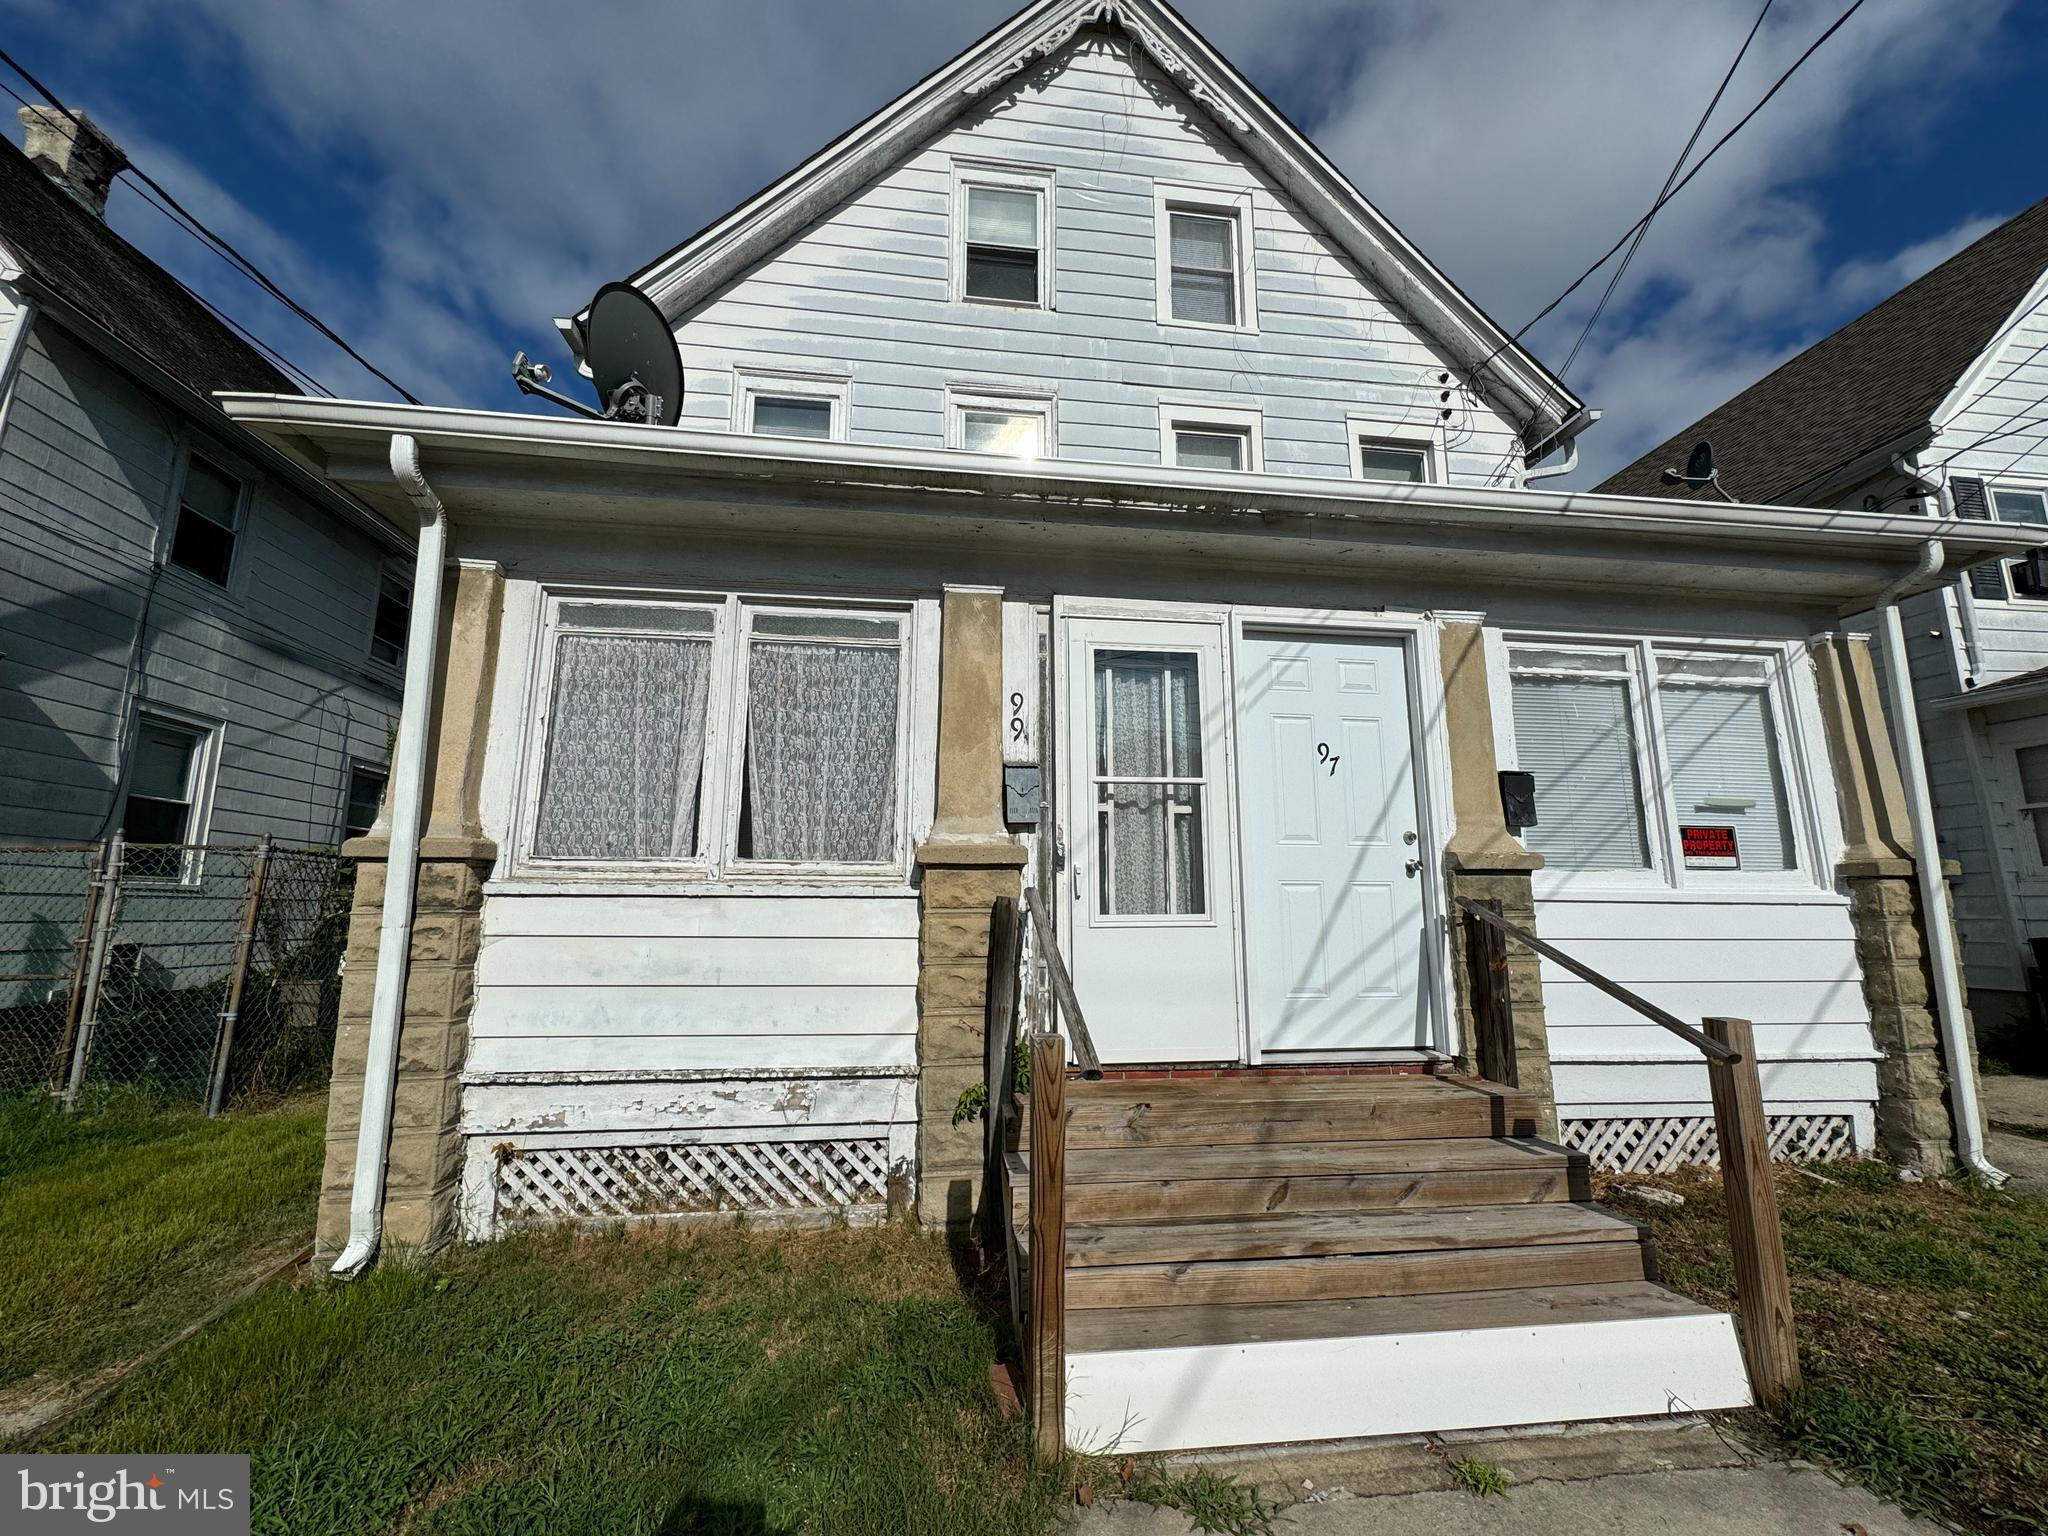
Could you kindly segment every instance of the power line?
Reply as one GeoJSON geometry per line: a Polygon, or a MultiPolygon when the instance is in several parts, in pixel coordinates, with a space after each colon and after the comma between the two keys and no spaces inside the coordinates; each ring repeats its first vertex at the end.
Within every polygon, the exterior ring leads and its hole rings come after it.
{"type": "Polygon", "coordinates": [[[1624,231],[1614,244],[1526,323],[1495,348],[1472,373],[1469,382],[1476,387],[1479,377],[1536,325],[1542,321],[1611,259],[1710,163],[1717,153],[1742,131],[1779,92],[1792,76],[1863,7],[1867,0],[1854,0],[1788,67],[1741,119],[1725,132],[1641,219],[1624,231]]]}
{"type": "Polygon", "coordinates": [[[1647,235],[1655,216],[1670,196],[1677,178],[1733,79],[1775,1],[1764,0],[1764,4],[1664,182],[1649,212],[1638,226],[1628,247],[1593,312],[1557,373],[1560,382],[1565,378],[1605,311],[1647,235]]]}
{"type": "MultiPolygon", "coordinates": [[[[293,298],[239,250],[183,207],[168,190],[142,169],[130,163],[125,172],[159,196],[163,202],[246,275],[287,308],[410,404],[419,405],[421,401],[352,347],[338,332],[293,298]]],[[[80,117],[2,47],[0,60],[81,130],[85,127],[80,117]]]]}

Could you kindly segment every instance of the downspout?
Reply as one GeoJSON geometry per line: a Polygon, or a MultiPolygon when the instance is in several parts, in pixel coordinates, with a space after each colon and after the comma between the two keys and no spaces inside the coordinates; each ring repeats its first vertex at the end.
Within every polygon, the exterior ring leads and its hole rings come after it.
{"type": "MultiPolygon", "coordinates": [[[[1980,633],[1972,588],[1968,579],[1956,582],[1957,602],[1963,645],[1962,686],[1966,689],[1974,687],[1981,668],[1980,633]]],[[[1903,453],[1890,456],[1890,464],[1895,473],[1916,487],[1918,496],[1933,501],[1935,515],[1950,515],[1951,511],[1941,485],[1925,476],[1903,453]]]]}
{"type": "Polygon", "coordinates": [[[1578,467],[1579,460],[1578,437],[1601,418],[1604,412],[1596,409],[1584,408],[1562,430],[1569,432],[1566,457],[1561,463],[1544,468],[1524,471],[1521,484],[1524,488],[1533,483],[1569,474],[1578,467]]]}
{"type": "Polygon", "coordinates": [[[416,507],[420,520],[401,704],[393,756],[388,857],[372,1002],[362,1102],[352,1184],[348,1241],[331,1269],[339,1277],[352,1278],[365,1270],[380,1246],[389,1135],[392,1123],[401,1014],[409,956],[425,782],[428,722],[431,717],[447,524],[445,509],[422,475],[417,442],[409,434],[392,435],[389,461],[394,479],[416,507]]]}
{"type": "Polygon", "coordinates": [[[1877,600],[1887,683],[1915,849],[1915,864],[1940,1026],[1948,1064],[1958,1150],[1963,1165],[1993,1188],[2005,1183],[2009,1176],[1991,1164],[1986,1155],[1975,1068],[1965,1025],[1965,1006],[1920,733],[1919,719],[1897,600],[1901,592],[1940,573],[1946,556],[1940,539],[1929,539],[1913,572],[1884,588],[1877,600]]]}

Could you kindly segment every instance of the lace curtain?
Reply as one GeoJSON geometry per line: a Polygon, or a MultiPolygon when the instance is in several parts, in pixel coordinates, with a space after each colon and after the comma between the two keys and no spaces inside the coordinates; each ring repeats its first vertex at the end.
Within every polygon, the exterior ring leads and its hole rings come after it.
{"type": "Polygon", "coordinates": [[[1101,911],[1114,915],[1191,914],[1206,910],[1203,881],[1201,784],[1117,783],[1123,777],[1198,779],[1202,776],[1200,710],[1195,658],[1186,654],[1108,651],[1097,653],[1097,771],[1110,781],[1099,786],[1102,863],[1101,911]]]}
{"type": "Polygon", "coordinates": [[[752,859],[877,864],[895,858],[899,652],[896,648],[756,640],[750,650],[748,675],[747,811],[741,852],[752,859]]]}
{"type": "Polygon", "coordinates": [[[547,757],[533,848],[542,857],[596,859],[677,859],[695,855],[711,654],[710,640],[567,634],[558,639],[547,757]]]}

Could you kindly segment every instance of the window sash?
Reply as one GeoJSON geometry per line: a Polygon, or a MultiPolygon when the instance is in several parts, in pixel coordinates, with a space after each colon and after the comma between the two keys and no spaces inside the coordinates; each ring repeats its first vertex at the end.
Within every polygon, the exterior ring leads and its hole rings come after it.
{"type": "Polygon", "coordinates": [[[2037,524],[2048,524],[2048,492],[2010,488],[1992,488],[1990,496],[1997,520],[2010,523],[2037,524]]]}
{"type": "Polygon", "coordinates": [[[539,869],[579,865],[629,878],[631,871],[736,878],[794,873],[864,878],[900,873],[904,855],[911,684],[910,608],[814,607],[725,598],[714,607],[700,599],[565,594],[551,597],[545,634],[546,674],[538,683],[532,755],[523,807],[524,857],[539,869]],[[563,642],[596,637],[655,645],[700,647],[706,693],[701,714],[683,715],[681,728],[645,735],[642,760],[675,742],[681,776],[695,775],[694,805],[684,787],[666,780],[655,785],[657,809],[676,813],[667,838],[579,849],[562,845],[549,816],[550,779],[564,741],[563,642]],[[819,772],[816,777],[760,777],[774,760],[819,772]],[[833,692],[844,673],[855,676],[855,693],[833,692]]]}
{"type": "Polygon", "coordinates": [[[963,295],[970,300],[1031,306],[1042,304],[1044,197],[1037,189],[970,184],[964,186],[966,209],[963,225],[963,295]]]}
{"type": "Polygon", "coordinates": [[[1024,459],[1036,459],[1046,456],[1048,413],[1041,409],[1005,409],[991,406],[957,405],[957,439],[961,450],[1024,459]]]}
{"type": "Polygon", "coordinates": [[[410,584],[387,572],[381,576],[379,591],[373,615],[371,649],[373,658],[395,667],[401,665],[408,636],[412,592],[410,584]]]}
{"type": "Polygon", "coordinates": [[[1424,447],[1360,438],[1357,444],[1359,474],[1362,479],[1406,483],[1426,483],[1429,478],[1429,451],[1424,447]]]}
{"type": "Polygon", "coordinates": [[[1587,872],[1647,872],[1654,867],[1640,760],[1640,741],[1632,681],[1627,676],[1515,672],[1510,678],[1518,761],[1536,775],[1538,823],[1522,832],[1526,844],[1558,869],[1587,872]]]}
{"type": "Polygon", "coordinates": [[[1170,209],[1168,215],[1168,285],[1170,318],[1176,322],[1237,326],[1241,310],[1239,291],[1239,220],[1236,213],[1170,209]],[[1210,235],[1205,227],[1214,226],[1218,235],[1210,235]]]}
{"type": "Polygon", "coordinates": [[[368,768],[354,767],[350,771],[343,807],[343,839],[366,835],[379,813],[389,773],[368,768]]]}
{"type": "Polygon", "coordinates": [[[827,397],[765,392],[752,393],[749,406],[749,431],[755,434],[830,441],[833,435],[835,401],[827,397]]]}

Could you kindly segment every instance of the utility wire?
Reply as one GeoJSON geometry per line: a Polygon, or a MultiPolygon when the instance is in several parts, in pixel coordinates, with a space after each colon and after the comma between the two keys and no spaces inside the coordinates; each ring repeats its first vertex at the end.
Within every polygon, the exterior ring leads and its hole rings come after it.
{"type": "Polygon", "coordinates": [[[1636,228],[1633,237],[1591,315],[1557,373],[1561,382],[1569,372],[1603,315],[1649,231],[1653,220],[1673,191],[1673,186],[1728,88],[1775,1],[1765,0],[1763,5],[1677,159],[1674,163],[1648,213],[1636,228]]]}
{"type": "Polygon", "coordinates": [[[1737,136],[1778,93],[1793,75],[1861,9],[1868,0],[1855,0],[1788,67],[1741,119],[1725,132],[1641,219],[1624,231],[1614,244],[1561,292],[1491,352],[1473,372],[1469,381],[1474,386],[1481,375],[1502,355],[1559,306],[1621,250],[1639,230],[1647,226],[1664,205],[1681,192],[1732,139],[1737,136]]]}
{"type": "MultiPolygon", "coordinates": [[[[166,204],[253,281],[376,378],[387,385],[409,404],[418,405],[423,402],[353,348],[342,336],[284,290],[234,246],[185,209],[172,194],[146,172],[131,164],[125,172],[157,194],[166,204]]],[[[81,130],[84,126],[78,113],[59,100],[54,93],[0,46],[0,60],[81,130]]]]}

